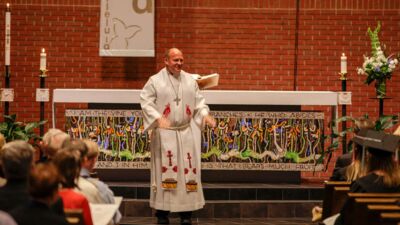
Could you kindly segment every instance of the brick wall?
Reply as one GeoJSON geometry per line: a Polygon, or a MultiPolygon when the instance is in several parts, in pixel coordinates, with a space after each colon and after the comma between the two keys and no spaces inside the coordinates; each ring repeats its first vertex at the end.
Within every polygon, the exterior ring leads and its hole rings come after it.
{"type": "MultiPolygon", "coordinates": [[[[11,86],[16,90],[16,101],[10,104],[10,113],[17,113],[19,120],[31,121],[39,119],[39,104],[34,100],[35,89],[39,87],[39,55],[41,48],[47,48],[49,76],[46,80],[46,86],[51,88],[142,88],[148,77],[163,66],[162,57],[164,51],[173,46],[180,48],[184,51],[187,71],[203,74],[218,72],[222,76],[218,89],[257,90],[290,90],[339,91],[342,87],[337,75],[340,70],[340,55],[344,51],[348,58],[348,90],[353,92],[353,104],[347,108],[348,115],[359,116],[367,113],[375,119],[378,113],[378,103],[374,98],[374,87],[363,84],[364,78],[356,74],[356,68],[362,65],[362,55],[370,52],[370,42],[365,30],[370,26],[376,26],[378,20],[382,22],[381,42],[386,44],[388,53],[400,52],[400,0],[300,0],[298,43],[297,77],[295,73],[296,0],[215,0],[211,1],[189,0],[156,0],[156,19],[155,30],[156,58],[110,58],[98,56],[100,0],[10,0],[12,10],[11,57],[11,86]]],[[[400,88],[399,70],[388,84],[388,96],[392,98],[385,101],[384,111],[388,114],[398,114],[400,93],[395,90],[400,88]]],[[[316,179],[326,178],[328,173],[303,174],[303,178],[316,179]]],[[[4,64],[4,39],[0,39],[0,68],[4,64]]],[[[61,105],[58,109],[57,117],[62,124],[63,110],[71,105],[61,105]]],[[[46,116],[51,124],[51,105],[46,103],[46,116]]],[[[0,11],[4,11],[6,1],[2,1],[0,11]]],[[[4,27],[4,19],[0,19],[0,27],[4,27]]],[[[4,37],[4,29],[0,29],[0,37],[4,37]]],[[[309,106],[307,110],[320,109],[309,106]]],[[[85,107],[84,104],[73,107],[85,107]]],[[[0,79],[4,80],[3,71],[0,79]]]]}

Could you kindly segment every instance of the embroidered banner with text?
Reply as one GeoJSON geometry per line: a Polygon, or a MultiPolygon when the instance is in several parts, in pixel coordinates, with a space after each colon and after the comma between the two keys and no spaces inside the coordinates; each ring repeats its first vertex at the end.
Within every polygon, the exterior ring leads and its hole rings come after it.
{"type": "MultiPolygon", "coordinates": [[[[323,150],[324,113],[320,112],[248,112],[212,111],[211,113],[216,119],[218,125],[214,128],[207,127],[202,134],[202,168],[210,170],[279,170],[304,171],[323,170],[323,164],[315,165],[323,150]]],[[[100,146],[100,152],[97,167],[102,168],[148,169],[151,155],[149,147],[151,132],[144,132],[142,112],[138,110],[70,110],[65,110],[66,118],[66,131],[74,138],[90,138],[100,146]]]]}

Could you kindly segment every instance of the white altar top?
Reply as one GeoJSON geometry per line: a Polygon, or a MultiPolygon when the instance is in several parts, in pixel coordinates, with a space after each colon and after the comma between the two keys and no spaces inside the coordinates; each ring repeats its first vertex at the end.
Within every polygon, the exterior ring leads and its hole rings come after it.
{"type": "MultiPolygon", "coordinates": [[[[201,90],[202,93],[206,100],[206,104],[225,105],[320,105],[337,107],[338,103],[338,93],[329,91],[256,91],[222,90],[201,90]]],[[[119,104],[123,103],[128,104],[138,104],[140,101],[140,95],[141,89],[54,89],[53,92],[52,107],[53,127],[55,127],[55,103],[114,103],[119,104]]]]}

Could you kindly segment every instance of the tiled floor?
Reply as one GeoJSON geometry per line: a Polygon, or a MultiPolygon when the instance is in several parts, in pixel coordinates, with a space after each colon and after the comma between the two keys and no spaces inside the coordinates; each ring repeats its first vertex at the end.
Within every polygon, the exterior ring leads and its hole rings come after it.
{"type": "MultiPolygon", "coordinates": [[[[192,220],[193,225],[315,225],[315,223],[311,223],[310,218],[278,218],[280,219],[274,218],[273,219],[267,218],[252,218],[232,219],[220,218],[216,219],[202,218],[192,220]]],[[[119,225],[156,225],[156,219],[148,217],[124,217],[119,225]]],[[[172,225],[179,225],[179,218],[171,218],[170,223],[172,225]]]]}

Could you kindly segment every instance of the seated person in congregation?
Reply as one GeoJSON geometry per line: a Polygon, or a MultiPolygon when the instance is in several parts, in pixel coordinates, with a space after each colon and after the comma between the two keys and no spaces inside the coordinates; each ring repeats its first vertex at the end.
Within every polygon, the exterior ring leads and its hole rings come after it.
{"type": "Polygon", "coordinates": [[[57,151],[61,149],[64,142],[70,141],[70,136],[66,133],[59,129],[51,128],[44,135],[40,146],[43,152],[42,151],[43,154],[39,160],[39,162],[46,162],[51,160],[57,152],[57,151]]]}
{"type": "Polygon", "coordinates": [[[77,150],[66,149],[62,149],[56,153],[52,161],[57,168],[58,172],[60,176],[61,189],[59,191],[59,196],[63,199],[64,209],[81,209],[83,214],[84,222],[85,225],[93,225],[93,222],[89,205],[87,198],[83,195],[74,190],[77,186],[76,180],[78,179],[80,170],[80,152],[77,150]]]}
{"type": "MultiPolygon", "coordinates": [[[[343,155],[339,156],[335,164],[335,167],[332,175],[330,178],[331,181],[348,181],[352,182],[361,177],[365,172],[365,165],[363,168],[361,164],[362,154],[362,146],[356,143],[351,140],[349,143],[348,147],[352,146],[352,151],[343,155]]],[[[362,129],[373,129],[375,123],[370,120],[363,117],[356,121],[355,124],[354,133],[357,134],[362,129]]],[[[312,209],[312,221],[315,222],[321,220],[323,208],[316,206],[312,209]]]]}
{"type": "MultiPolygon", "coordinates": [[[[88,151],[87,156],[82,164],[82,168],[80,174],[81,177],[87,180],[93,184],[97,188],[101,198],[106,204],[113,204],[115,203],[113,191],[109,188],[107,184],[106,184],[100,180],[99,179],[90,177],[90,173],[94,171],[93,170],[96,164],[99,154],[99,147],[96,142],[95,142],[91,140],[85,139],[84,142],[88,148],[88,151]]],[[[118,209],[113,219],[114,224],[118,224],[121,218],[121,214],[118,209]]]]}
{"type": "Polygon", "coordinates": [[[1,150],[0,157],[0,163],[6,179],[7,179],[7,183],[2,187],[0,189],[0,210],[8,212],[17,207],[25,204],[30,201],[30,197],[28,193],[28,179],[29,173],[33,166],[33,158],[34,150],[31,145],[24,141],[19,140],[17,141],[13,141],[5,144],[1,150]]]}
{"type": "MultiPolygon", "coordinates": [[[[400,169],[397,162],[394,160],[395,152],[399,146],[400,138],[399,136],[392,135],[381,132],[370,130],[361,130],[353,139],[353,141],[367,148],[368,152],[366,162],[366,175],[359,178],[351,185],[350,192],[369,193],[393,193],[400,192],[400,169]]],[[[327,225],[333,224],[338,225],[344,224],[347,217],[353,216],[347,214],[349,205],[349,200],[344,205],[339,215],[333,216],[323,221],[327,225]]]]}
{"type": "MultiPolygon", "coordinates": [[[[360,164],[361,160],[362,148],[361,146],[356,144],[351,140],[348,145],[348,149],[354,149],[351,151],[338,157],[336,161],[332,176],[330,178],[331,181],[353,181],[360,177],[361,171],[360,164]]],[[[354,133],[357,135],[360,130],[365,129],[373,129],[375,125],[374,122],[366,118],[362,117],[355,122],[354,133]]]]}
{"type": "Polygon", "coordinates": [[[54,165],[50,163],[47,164],[40,164],[33,168],[29,178],[29,193],[32,198],[29,203],[21,207],[14,209],[10,213],[15,220],[19,225],[40,225],[44,224],[59,225],[69,225],[64,216],[55,213],[50,207],[59,199],[58,195],[59,175],[54,165]]]}
{"type": "MultiPolygon", "coordinates": [[[[100,195],[99,191],[94,184],[89,181],[85,177],[81,176],[79,176],[77,182],[77,186],[74,190],[84,195],[90,203],[97,204],[102,204],[106,203],[102,198],[100,195]]],[[[79,151],[80,159],[80,169],[82,169],[84,163],[87,161],[88,149],[87,145],[80,139],[74,139],[68,142],[64,142],[63,147],[64,149],[72,151],[79,151]]]]}
{"type": "MultiPolygon", "coordinates": [[[[0,187],[4,186],[6,184],[6,180],[4,176],[4,174],[1,168],[0,171],[0,187]]],[[[6,142],[4,135],[0,133],[0,151],[5,144],[6,142]]],[[[0,168],[1,166],[1,161],[0,163],[0,168]]]]}

